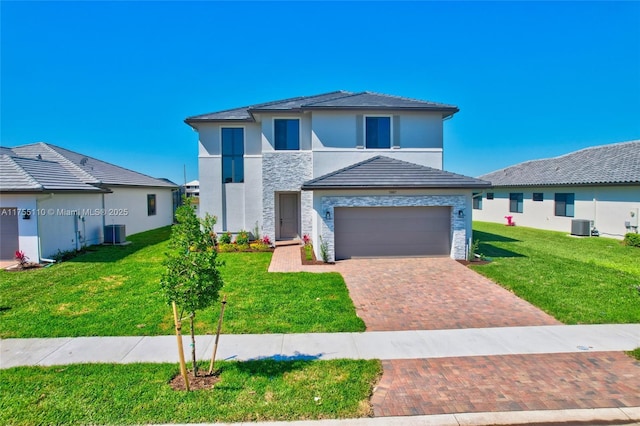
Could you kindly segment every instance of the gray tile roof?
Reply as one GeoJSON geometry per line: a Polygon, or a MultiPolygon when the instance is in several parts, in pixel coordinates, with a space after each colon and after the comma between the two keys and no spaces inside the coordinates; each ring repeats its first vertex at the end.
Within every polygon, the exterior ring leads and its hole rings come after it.
{"type": "Polygon", "coordinates": [[[480,176],[480,178],[491,182],[493,186],[548,186],[571,185],[616,184],[640,184],[640,140],[631,141],[588,148],[553,158],[525,162],[480,176]]]}
{"type": "Polygon", "coordinates": [[[206,121],[254,121],[253,113],[280,111],[300,111],[318,109],[349,109],[372,110],[423,110],[440,111],[446,117],[458,112],[458,108],[453,105],[444,104],[370,92],[362,92],[356,93],[345,91],[335,91],[318,95],[297,97],[210,113],[188,117],[185,121],[188,124],[206,121]]]}
{"type": "Polygon", "coordinates": [[[490,183],[482,180],[449,172],[391,158],[383,156],[377,156],[306,182],[302,186],[302,190],[335,189],[397,189],[404,188],[408,189],[429,188],[484,188],[489,187],[490,183]]]}
{"type": "Polygon", "coordinates": [[[163,179],[158,179],[139,173],[87,156],[52,145],[41,142],[12,148],[2,148],[2,167],[0,171],[0,191],[36,191],[53,190],[96,191],[101,192],[108,191],[103,187],[119,185],[125,186],[176,187],[176,185],[163,179]]]}

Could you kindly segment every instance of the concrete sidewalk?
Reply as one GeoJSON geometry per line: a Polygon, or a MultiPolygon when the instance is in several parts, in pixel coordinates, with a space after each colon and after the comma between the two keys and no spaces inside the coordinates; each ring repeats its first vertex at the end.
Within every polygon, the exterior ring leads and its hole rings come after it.
{"type": "MultiPolygon", "coordinates": [[[[640,324],[543,326],[382,332],[245,335],[221,335],[217,355],[217,360],[245,360],[271,358],[284,360],[301,359],[336,359],[341,358],[394,360],[499,355],[623,351],[640,347],[640,324]]],[[[97,337],[8,339],[0,340],[0,368],[28,365],[60,365],[76,363],[99,363],[178,362],[176,336],[128,337],[97,337]]],[[[198,359],[209,359],[213,350],[214,336],[206,335],[196,337],[196,351],[198,359]]],[[[185,352],[189,351],[189,337],[183,336],[185,352]]]]}

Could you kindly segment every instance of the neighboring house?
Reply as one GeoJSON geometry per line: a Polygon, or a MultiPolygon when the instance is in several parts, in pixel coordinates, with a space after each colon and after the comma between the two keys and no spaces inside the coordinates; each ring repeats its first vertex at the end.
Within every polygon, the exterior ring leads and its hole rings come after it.
{"type": "Polygon", "coordinates": [[[187,183],[183,186],[185,195],[188,198],[195,197],[199,197],[200,186],[198,180],[194,180],[187,183]]]}
{"type": "Polygon", "coordinates": [[[471,193],[489,186],[488,182],[443,171],[443,120],[450,118],[459,110],[456,106],[367,92],[355,93],[338,91],[325,94],[288,99],[190,117],[184,121],[199,132],[200,213],[208,212],[218,217],[216,230],[234,232],[259,228],[262,234],[276,240],[296,239],[306,234],[312,238],[316,255],[320,258],[320,245],[326,244],[330,260],[362,256],[397,256],[442,255],[464,259],[471,234],[471,193]]]}
{"type": "Polygon", "coordinates": [[[640,141],[631,141],[584,149],[554,158],[526,162],[484,175],[479,178],[492,182],[493,187],[474,198],[474,220],[506,223],[505,216],[511,216],[517,225],[550,230],[571,232],[575,220],[591,221],[591,226],[596,228],[601,236],[621,238],[628,232],[638,232],[638,218],[640,206],[640,141]]]}
{"type": "Polygon", "coordinates": [[[1,247],[0,260],[13,259],[16,250],[22,250],[33,261],[53,256],[59,251],[79,249],[84,246],[101,243],[105,240],[104,225],[125,225],[124,233],[132,234],[172,224],[173,218],[173,191],[178,189],[176,185],[166,180],[153,178],[94,158],[45,143],[37,143],[11,148],[0,148],[0,231],[1,247]]]}

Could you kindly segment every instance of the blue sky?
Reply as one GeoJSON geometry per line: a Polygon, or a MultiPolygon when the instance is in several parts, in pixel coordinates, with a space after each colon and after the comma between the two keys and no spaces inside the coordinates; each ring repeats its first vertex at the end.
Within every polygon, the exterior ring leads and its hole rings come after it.
{"type": "Polygon", "coordinates": [[[458,105],[461,111],[445,124],[445,170],[476,176],[523,161],[559,155],[585,147],[640,138],[640,2],[202,2],[0,2],[0,6],[1,32],[0,141],[3,147],[45,141],[151,175],[183,183],[183,168],[186,164],[188,180],[197,178],[197,135],[183,121],[187,116],[289,97],[316,94],[335,90],[372,91],[458,105]]]}

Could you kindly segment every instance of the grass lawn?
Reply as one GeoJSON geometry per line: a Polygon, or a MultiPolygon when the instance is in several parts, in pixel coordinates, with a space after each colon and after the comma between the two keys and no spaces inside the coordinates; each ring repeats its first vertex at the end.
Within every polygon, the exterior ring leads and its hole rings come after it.
{"type": "MultiPolygon", "coordinates": [[[[100,246],[69,261],[46,268],[17,272],[0,271],[0,338],[144,335],[160,335],[173,333],[172,313],[160,294],[159,280],[164,268],[162,264],[171,228],[166,227],[126,237],[132,244],[125,246],[100,246]]],[[[268,273],[267,269],[271,258],[271,253],[224,253],[219,256],[227,263],[221,270],[225,283],[220,295],[226,294],[228,301],[222,333],[283,333],[364,331],[364,323],[358,318],[342,277],[336,273],[324,274],[302,273],[268,273]]],[[[217,307],[198,313],[196,332],[202,334],[215,332],[219,311],[217,307]]]]}
{"type": "Polygon", "coordinates": [[[221,370],[220,381],[211,389],[188,392],[172,390],[168,383],[178,370],[177,364],[131,364],[127,365],[89,364],[49,367],[22,367],[3,370],[0,385],[0,424],[24,425],[45,424],[124,424],[230,422],[268,420],[283,420],[362,417],[370,415],[369,397],[382,369],[379,361],[349,360],[279,362],[270,360],[246,362],[222,362],[216,365],[221,370]]]}
{"type": "Polygon", "coordinates": [[[640,292],[637,288],[640,284],[640,249],[621,245],[620,241],[607,238],[576,238],[561,232],[546,231],[522,227],[508,227],[501,224],[473,222],[474,240],[480,240],[478,252],[493,259],[489,264],[472,266],[474,270],[498,283],[566,324],[631,323],[640,323],[640,292]]]}

